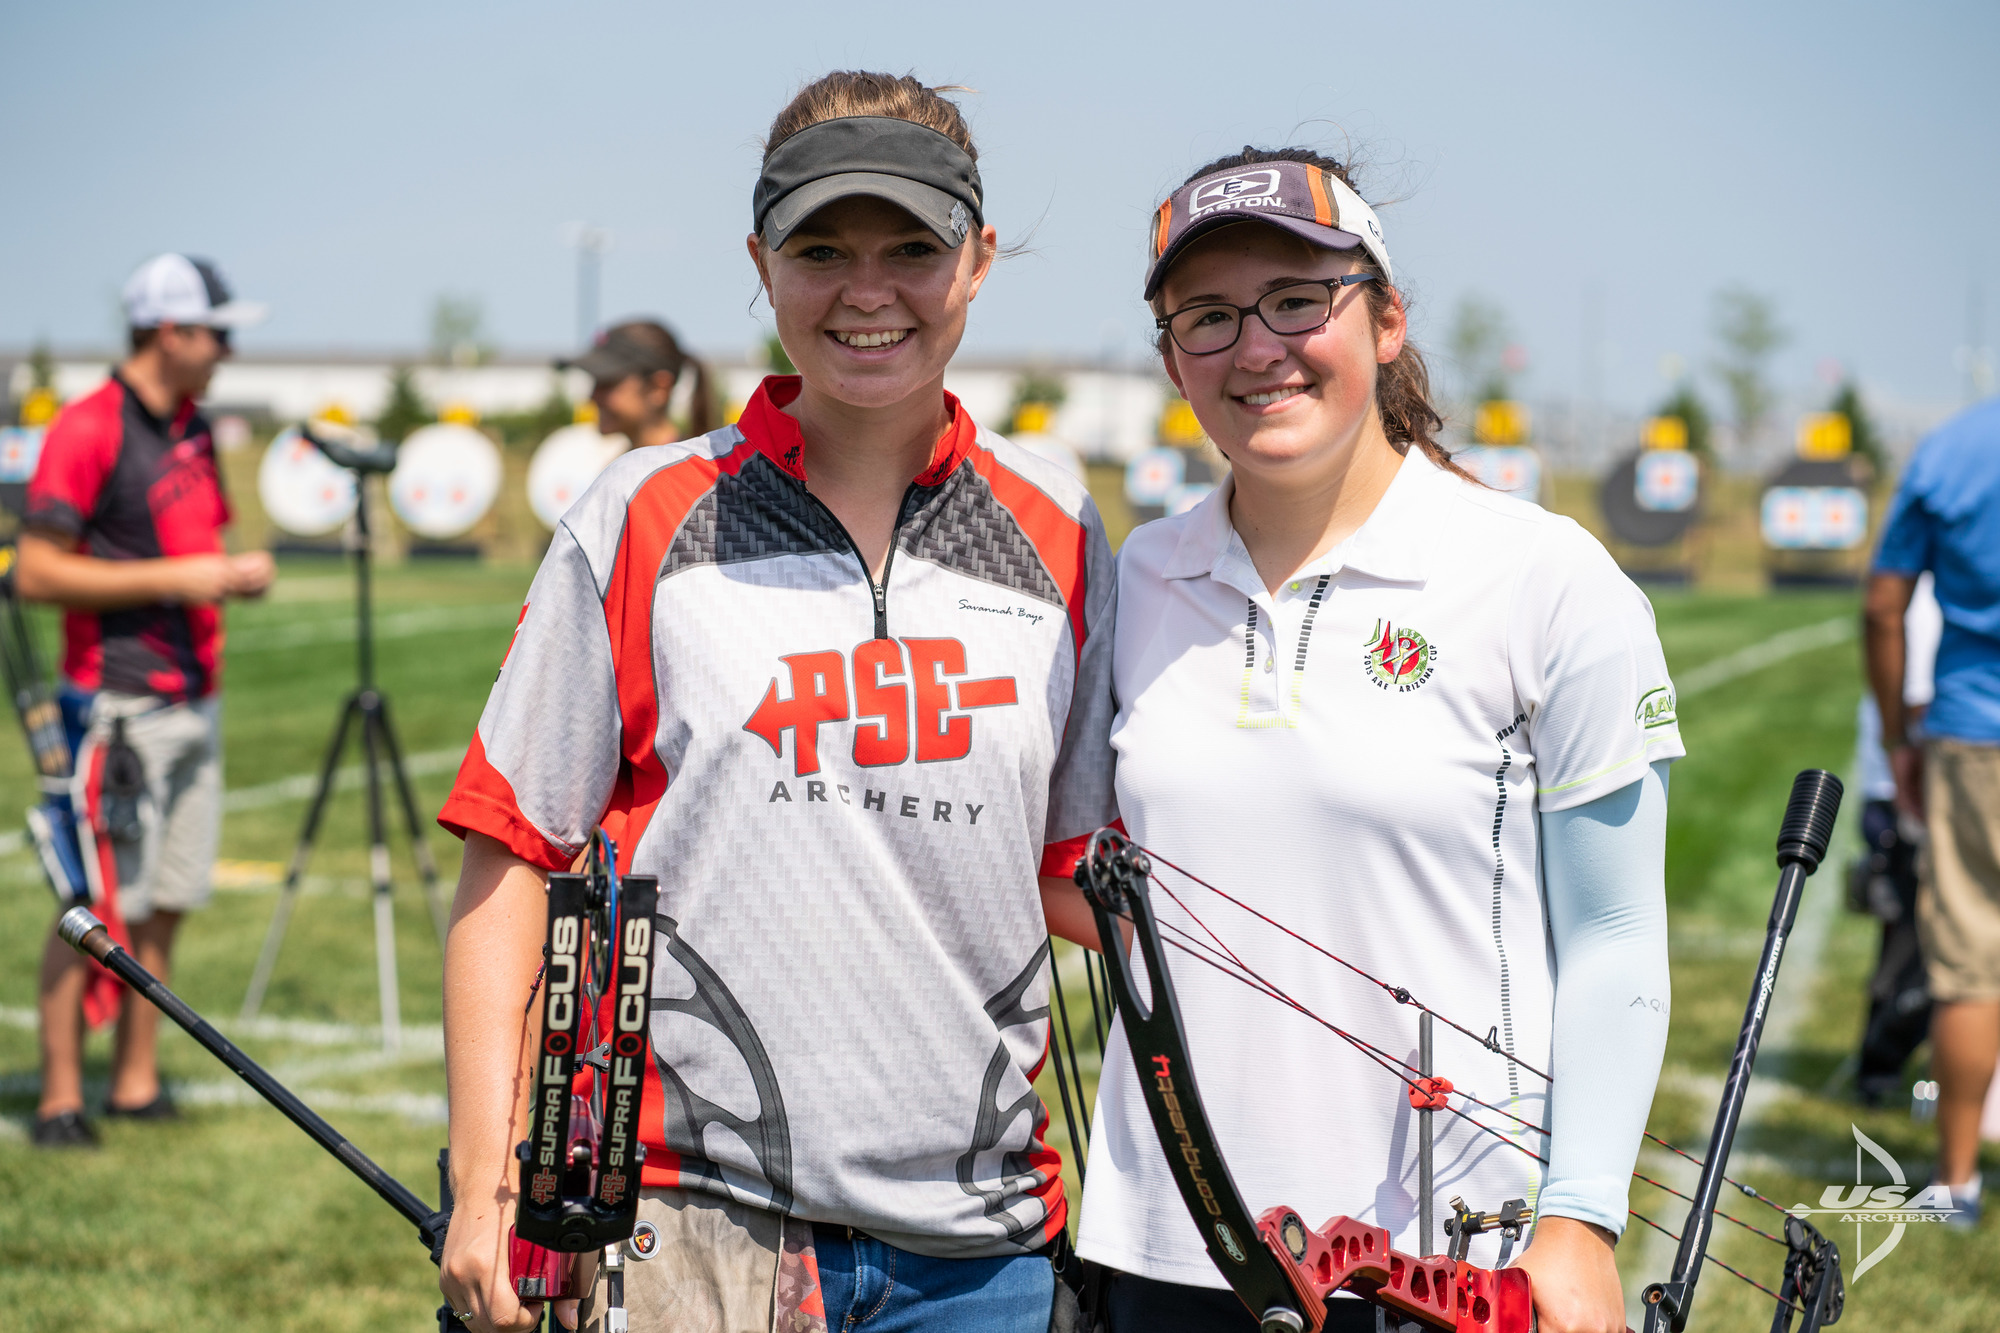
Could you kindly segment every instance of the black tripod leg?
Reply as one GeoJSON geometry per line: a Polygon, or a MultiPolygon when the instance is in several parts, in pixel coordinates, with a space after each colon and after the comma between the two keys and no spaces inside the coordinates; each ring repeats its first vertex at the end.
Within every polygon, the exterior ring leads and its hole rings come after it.
{"type": "Polygon", "coordinates": [[[381,698],[371,689],[360,696],[369,836],[369,858],[373,897],[378,973],[384,1049],[393,1052],[400,1048],[400,1012],[389,852],[383,806],[380,768],[379,737],[381,698]]]}
{"type": "Polygon", "coordinates": [[[361,709],[361,697],[358,692],[346,698],[313,795],[282,889],[276,912],[261,951],[239,1015],[241,1020],[253,1019],[259,1011],[291,917],[304,870],[334,784],[338,765],[350,728],[361,709]]]}
{"type": "Polygon", "coordinates": [[[426,840],[400,745],[395,734],[386,697],[379,698],[379,731],[388,759],[408,828],[412,852],[441,946],[445,943],[450,919],[439,893],[437,867],[426,840]]]}

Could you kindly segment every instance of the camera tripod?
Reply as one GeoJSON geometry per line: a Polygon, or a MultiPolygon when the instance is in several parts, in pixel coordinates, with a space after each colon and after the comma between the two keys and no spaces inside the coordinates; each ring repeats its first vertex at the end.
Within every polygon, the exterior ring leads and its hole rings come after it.
{"type": "Polygon", "coordinates": [[[371,473],[391,471],[395,458],[392,445],[363,451],[304,430],[305,437],[336,463],[356,474],[356,505],[354,525],[357,588],[358,686],[345,700],[281,890],[279,902],[239,1013],[247,1021],[258,1014],[293,912],[304,870],[338,775],[339,762],[350,732],[358,729],[362,746],[383,1048],[393,1052],[400,1047],[400,1024],[389,850],[385,820],[382,770],[385,764],[394,781],[426,899],[442,944],[448,923],[438,891],[436,864],[426,844],[400,746],[390,719],[387,699],[375,684],[372,628],[370,523],[366,477],[371,473]]]}

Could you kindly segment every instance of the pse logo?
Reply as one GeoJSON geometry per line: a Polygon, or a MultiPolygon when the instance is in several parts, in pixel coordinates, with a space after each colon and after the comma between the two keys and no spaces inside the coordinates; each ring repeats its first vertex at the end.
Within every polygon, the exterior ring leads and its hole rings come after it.
{"type": "Polygon", "coordinates": [[[1277,197],[1280,186],[1280,172],[1273,169],[1234,175],[1203,184],[1194,193],[1190,201],[1190,220],[1215,209],[1231,207],[1281,206],[1282,201],[1277,197]]]}
{"type": "Polygon", "coordinates": [[[1016,678],[956,679],[969,675],[964,644],[956,639],[873,639],[855,647],[850,657],[834,649],[783,656],[790,697],[780,697],[780,680],[774,676],[743,729],[763,739],[782,758],[784,731],[791,730],[796,777],[820,772],[819,726],[854,719],[853,761],[862,768],[900,765],[913,755],[918,763],[958,760],[971,752],[972,710],[1017,704],[1016,678]]]}

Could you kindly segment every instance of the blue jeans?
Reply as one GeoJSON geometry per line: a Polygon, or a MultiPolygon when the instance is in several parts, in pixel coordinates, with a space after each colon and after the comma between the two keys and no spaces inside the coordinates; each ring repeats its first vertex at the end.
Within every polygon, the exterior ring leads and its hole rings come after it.
{"type": "Polygon", "coordinates": [[[946,1259],[913,1254],[866,1235],[842,1227],[814,1226],[814,1245],[829,1333],[1047,1333],[1056,1278],[1048,1260],[1035,1255],[982,1259],[946,1259]]]}

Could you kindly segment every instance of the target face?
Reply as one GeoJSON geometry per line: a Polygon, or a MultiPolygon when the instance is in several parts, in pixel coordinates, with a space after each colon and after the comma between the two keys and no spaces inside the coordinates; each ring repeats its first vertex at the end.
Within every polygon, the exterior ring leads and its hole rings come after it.
{"type": "Polygon", "coordinates": [[[1457,461],[1483,483],[1496,491],[1537,503],[1541,489],[1541,461],[1535,449],[1519,446],[1474,446],[1454,455],[1457,461]]]}
{"type": "Polygon", "coordinates": [[[1766,491],[1762,501],[1761,525],[1766,544],[1777,550],[1850,550],[1860,546],[1866,537],[1867,507],[1864,493],[1853,487],[1775,486],[1766,491]]]}
{"type": "Polygon", "coordinates": [[[43,429],[39,427],[8,427],[0,430],[0,483],[20,484],[30,481],[37,465],[43,438],[43,429]]]}
{"type": "Polygon", "coordinates": [[[422,537],[438,540],[461,536],[485,515],[498,496],[503,472],[499,449],[479,431],[463,424],[441,423],[420,428],[403,443],[388,486],[392,508],[407,527],[422,537]]]}
{"type": "Polygon", "coordinates": [[[1169,448],[1156,448],[1138,456],[1128,465],[1125,482],[1125,493],[1129,503],[1142,506],[1164,506],[1176,488],[1181,485],[1185,477],[1185,457],[1181,451],[1169,448]]]}
{"type": "Polygon", "coordinates": [[[259,465],[258,494],[268,517],[278,527],[296,536],[320,536],[338,529],[353,515],[356,505],[355,475],[333,463],[294,427],[288,427],[272,441],[259,465]]]}
{"type": "Polygon", "coordinates": [[[1214,491],[1215,487],[1212,483],[1199,482],[1179,485],[1170,492],[1165,503],[1165,508],[1170,516],[1188,512],[1214,491]]]}
{"type": "Polygon", "coordinates": [[[1683,451],[1650,450],[1640,454],[1634,480],[1635,499],[1640,509],[1650,512],[1681,513],[1690,510],[1696,503],[1699,493],[1699,465],[1695,457],[1683,451]]]}
{"type": "Polygon", "coordinates": [[[543,525],[553,531],[567,510],[606,466],[629,447],[623,435],[602,435],[594,424],[578,423],[558,429],[546,438],[531,460],[527,478],[527,494],[531,510],[543,525]]]}
{"type": "Polygon", "coordinates": [[[1069,444],[1056,436],[1041,432],[1013,434],[1007,438],[1017,446],[1036,456],[1056,464],[1078,480],[1083,482],[1086,474],[1081,458],[1069,444]]]}

